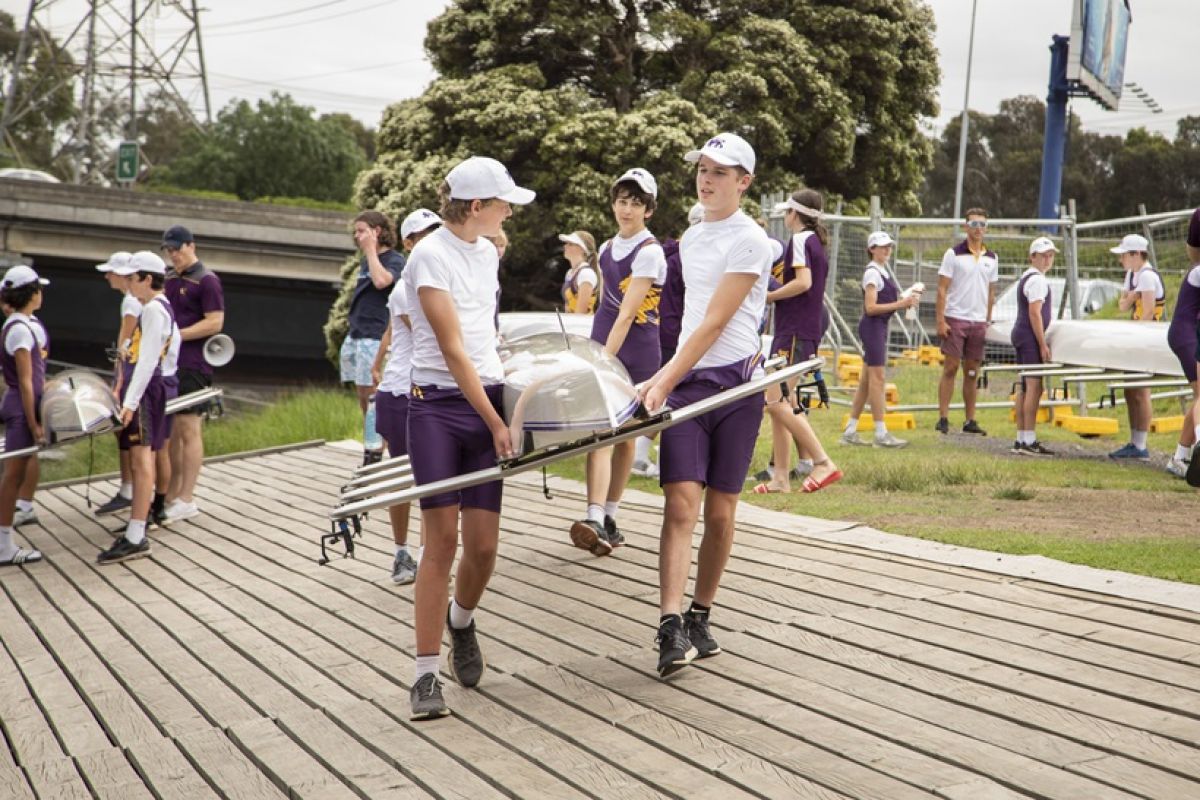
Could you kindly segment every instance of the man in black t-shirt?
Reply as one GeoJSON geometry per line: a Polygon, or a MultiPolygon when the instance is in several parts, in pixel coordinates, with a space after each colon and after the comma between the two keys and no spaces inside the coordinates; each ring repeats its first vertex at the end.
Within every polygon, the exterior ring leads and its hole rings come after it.
{"type": "Polygon", "coordinates": [[[340,365],[341,381],[355,384],[361,410],[365,415],[374,386],[371,370],[383,335],[389,323],[387,300],[405,265],[405,257],[395,250],[396,233],[393,221],[382,213],[375,211],[364,211],[357,216],[354,223],[354,240],[363,255],[349,311],[349,331],[340,351],[340,365]]]}

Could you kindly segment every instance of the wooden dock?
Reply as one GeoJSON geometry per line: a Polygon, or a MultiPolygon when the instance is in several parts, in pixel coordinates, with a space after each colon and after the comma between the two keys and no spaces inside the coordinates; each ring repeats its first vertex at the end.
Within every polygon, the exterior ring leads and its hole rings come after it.
{"type": "Polygon", "coordinates": [[[408,721],[413,652],[411,587],[394,587],[389,576],[392,552],[385,514],[369,519],[354,558],[315,563],[327,511],[358,458],[344,449],[322,446],[207,465],[198,494],[204,515],[153,535],[153,557],[102,569],[93,563],[118,521],[91,517],[79,484],[39,492],[40,523],[20,531],[48,560],[0,575],[0,798],[258,798],[263,797],[794,798],[1200,798],[1200,613],[864,548],[762,524],[762,514],[746,514],[712,624],[725,652],[663,681],[654,673],[659,509],[643,496],[622,507],[628,546],[601,560],[571,546],[564,531],[583,506],[578,494],[558,488],[548,501],[534,481],[511,482],[507,488],[498,568],[477,618],[489,670],[475,691],[446,686],[453,716],[421,724],[408,721]]]}

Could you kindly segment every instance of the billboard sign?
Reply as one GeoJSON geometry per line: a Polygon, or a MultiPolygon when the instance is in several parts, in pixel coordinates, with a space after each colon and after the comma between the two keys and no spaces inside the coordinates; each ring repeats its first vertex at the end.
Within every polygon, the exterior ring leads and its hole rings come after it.
{"type": "Polygon", "coordinates": [[[1071,41],[1067,71],[1067,78],[1081,86],[1095,99],[1110,110],[1116,110],[1122,92],[1131,16],[1128,0],[1074,0],[1071,41]]]}

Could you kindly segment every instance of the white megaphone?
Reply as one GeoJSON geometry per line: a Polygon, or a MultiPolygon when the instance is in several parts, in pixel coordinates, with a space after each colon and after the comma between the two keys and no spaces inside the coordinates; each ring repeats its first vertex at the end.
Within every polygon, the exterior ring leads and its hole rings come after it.
{"type": "Polygon", "coordinates": [[[221,367],[227,364],[233,359],[235,352],[234,342],[230,336],[222,333],[211,336],[205,342],[203,348],[203,357],[206,363],[214,367],[221,367]]]}

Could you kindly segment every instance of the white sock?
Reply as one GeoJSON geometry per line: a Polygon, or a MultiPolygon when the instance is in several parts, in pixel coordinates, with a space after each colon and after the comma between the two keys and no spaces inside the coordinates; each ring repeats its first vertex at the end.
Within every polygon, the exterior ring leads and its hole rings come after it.
{"type": "Polygon", "coordinates": [[[132,498],[133,486],[131,482],[129,483],[121,483],[118,493],[121,497],[127,500],[131,500],[132,498]]]}
{"type": "Polygon", "coordinates": [[[887,426],[885,421],[874,421],[874,433],[876,438],[883,438],[888,432],[887,426]]]}
{"type": "Polygon", "coordinates": [[[651,440],[647,437],[638,437],[635,442],[635,461],[648,463],[650,459],[651,440]]]}
{"type": "Polygon", "coordinates": [[[604,512],[606,516],[615,519],[620,505],[620,501],[609,501],[604,504],[604,512]]]}
{"type": "Polygon", "coordinates": [[[1025,430],[1020,432],[1021,439],[1022,443],[1029,445],[1033,444],[1036,441],[1035,430],[1025,430]]]}
{"type": "Polygon", "coordinates": [[[587,510],[587,519],[602,524],[604,520],[605,506],[600,504],[593,504],[589,503],[587,510]]]}
{"type": "Polygon", "coordinates": [[[810,473],[814,466],[814,463],[812,459],[799,459],[797,465],[803,473],[806,468],[810,473]]]}
{"type": "Polygon", "coordinates": [[[400,553],[405,551],[408,549],[407,544],[396,544],[395,547],[395,555],[399,555],[400,553]]]}
{"type": "Polygon", "coordinates": [[[11,557],[16,548],[12,540],[14,529],[12,526],[0,526],[0,556],[4,556],[6,560],[11,557]]]}
{"type": "Polygon", "coordinates": [[[16,509],[20,511],[27,512],[32,511],[34,506],[32,500],[20,499],[16,499],[16,509]]]}
{"type": "Polygon", "coordinates": [[[1199,444],[1200,442],[1200,424],[1198,424],[1195,428],[1195,432],[1196,440],[1199,444]]]}
{"type": "Polygon", "coordinates": [[[128,524],[125,534],[125,538],[135,545],[140,544],[145,538],[146,520],[135,520],[131,519],[128,524]]]}
{"type": "Polygon", "coordinates": [[[450,625],[456,629],[462,629],[468,627],[471,623],[473,615],[474,609],[466,609],[459,605],[456,599],[452,599],[450,606],[450,625]]]}
{"type": "Polygon", "coordinates": [[[1148,439],[1148,431],[1143,431],[1133,430],[1131,433],[1131,442],[1139,449],[1147,449],[1148,439]]]}
{"type": "Polygon", "coordinates": [[[859,422],[858,418],[851,417],[845,427],[844,434],[848,436],[856,433],[859,422]]]}
{"type": "Polygon", "coordinates": [[[439,668],[440,654],[425,656],[418,655],[415,659],[415,674],[414,683],[426,674],[437,674],[439,668]]]}
{"type": "Polygon", "coordinates": [[[415,563],[420,564],[423,551],[423,546],[419,545],[409,547],[410,554],[413,558],[415,563]]]}
{"type": "Polygon", "coordinates": [[[1175,455],[1175,459],[1182,461],[1190,459],[1192,450],[1191,447],[1177,444],[1175,455]]]}

